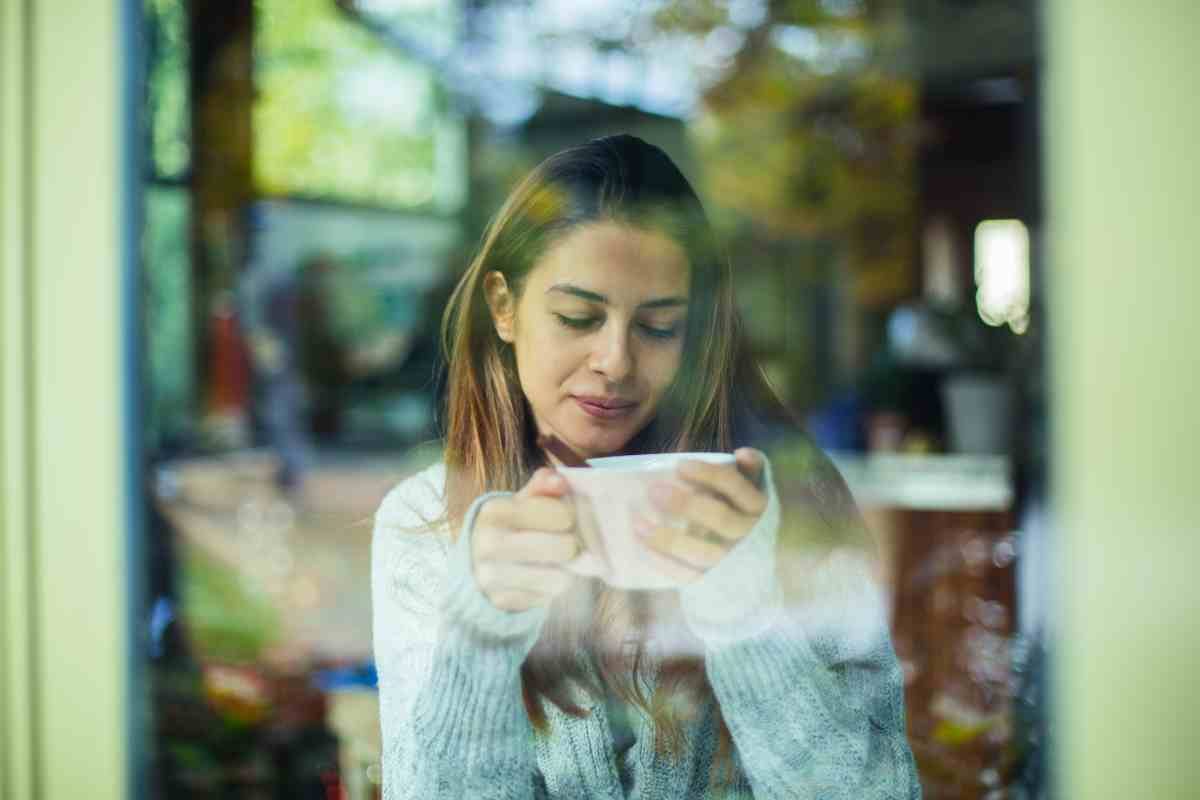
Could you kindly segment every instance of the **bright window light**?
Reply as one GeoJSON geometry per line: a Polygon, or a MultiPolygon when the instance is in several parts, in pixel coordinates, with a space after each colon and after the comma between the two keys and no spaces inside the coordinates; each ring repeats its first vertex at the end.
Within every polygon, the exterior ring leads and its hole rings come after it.
{"type": "Polygon", "coordinates": [[[1029,239],[1027,227],[1020,220],[985,220],[976,227],[974,240],[976,295],[979,314],[983,321],[992,326],[999,326],[1007,323],[1014,332],[1021,334],[1028,328],[1030,287],[1029,272],[1029,239]]]}

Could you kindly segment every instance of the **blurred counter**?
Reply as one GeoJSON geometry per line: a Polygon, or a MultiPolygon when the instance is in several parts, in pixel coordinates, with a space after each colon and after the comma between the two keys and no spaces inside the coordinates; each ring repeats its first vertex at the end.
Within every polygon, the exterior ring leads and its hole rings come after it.
{"type": "Polygon", "coordinates": [[[1009,783],[1015,768],[1012,707],[1020,676],[1014,670],[1014,649],[1020,645],[1016,632],[1016,563],[1019,545],[1009,459],[1001,456],[832,453],[831,457],[845,478],[878,545],[891,602],[893,643],[904,672],[909,738],[920,769],[926,798],[987,798],[1009,783]]]}
{"type": "Polygon", "coordinates": [[[865,508],[886,508],[919,510],[1004,511],[1011,507],[1013,500],[1009,458],[1002,456],[944,454],[930,455],[891,453],[829,453],[832,459],[847,482],[859,505],[865,508]]]}

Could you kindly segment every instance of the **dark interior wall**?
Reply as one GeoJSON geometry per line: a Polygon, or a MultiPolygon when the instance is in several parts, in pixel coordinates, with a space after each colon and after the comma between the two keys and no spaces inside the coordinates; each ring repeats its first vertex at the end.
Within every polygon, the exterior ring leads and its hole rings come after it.
{"type": "MultiPolygon", "coordinates": [[[[963,255],[964,269],[971,265],[974,227],[983,219],[1016,218],[1033,227],[1037,215],[1036,154],[1027,129],[1034,124],[1034,102],[1024,91],[1001,103],[980,96],[972,87],[980,82],[968,80],[957,86],[942,86],[928,92],[923,100],[922,121],[928,137],[920,158],[920,199],[923,223],[938,215],[946,218],[953,230],[958,252],[963,255]]],[[[1000,81],[1016,90],[1022,85],[1015,76],[984,80],[1000,81]]],[[[971,285],[969,272],[964,285],[971,285]]]]}
{"type": "MultiPolygon", "coordinates": [[[[232,288],[246,244],[242,211],[253,197],[253,135],[252,131],[254,0],[190,0],[189,9],[190,64],[189,91],[191,96],[193,157],[190,185],[192,196],[192,305],[195,387],[202,392],[208,387],[211,355],[208,331],[215,294],[232,288]]],[[[204,409],[208,398],[199,397],[193,407],[204,409]]]]}
{"type": "Polygon", "coordinates": [[[938,214],[950,223],[965,272],[963,285],[972,286],[973,232],[979,221],[992,218],[1018,218],[1034,230],[1039,225],[1039,155],[1037,149],[1037,75],[1038,54],[1037,17],[1034,0],[906,0],[905,9],[915,35],[914,66],[921,76],[923,144],[920,161],[920,201],[922,225],[938,214]]]}

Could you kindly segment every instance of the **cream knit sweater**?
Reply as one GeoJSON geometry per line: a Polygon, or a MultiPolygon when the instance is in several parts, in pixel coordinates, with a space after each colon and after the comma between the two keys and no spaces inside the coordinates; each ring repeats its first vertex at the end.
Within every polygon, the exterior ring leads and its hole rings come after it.
{"type": "Polygon", "coordinates": [[[540,633],[546,611],[506,612],[492,607],[473,582],[469,556],[471,525],[483,497],[473,504],[456,543],[445,529],[427,524],[444,516],[445,467],[440,462],[403,482],[388,494],[376,515],[372,557],[374,646],[379,678],[385,800],[584,798],[919,798],[920,790],[906,738],[901,674],[890,643],[878,590],[859,565],[829,561],[811,575],[814,600],[798,608],[785,606],[776,576],[779,503],[767,465],[768,508],[752,532],[699,581],[679,590],[679,604],[688,627],[703,644],[706,672],[734,741],[737,778],[733,791],[719,795],[708,780],[716,739],[715,707],[702,710],[684,725],[687,745],[679,758],[654,753],[652,724],[638,709],[629,709],[629,730],[635,739],[626,754],[615,751],[610,724],[611,699],[576,695],[590,715],[574,719],[548,703],[549,735],[534,734],[523,705],[519,669],[540,633]]]}

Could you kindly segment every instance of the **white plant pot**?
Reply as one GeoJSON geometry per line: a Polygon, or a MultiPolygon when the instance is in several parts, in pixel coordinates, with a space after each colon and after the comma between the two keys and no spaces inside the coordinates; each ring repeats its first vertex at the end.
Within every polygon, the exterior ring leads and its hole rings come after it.
{"type": "Polygon", "coordinates": [[[1010,448],[1012,421],[1011,400],[1008,388],[1002,378],[981,374],[950,375],[942,383],[942,395],[948,428],[949,446],[953,452],[975,454],[1005,454],[1010,448]]]}

